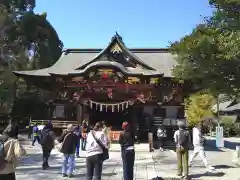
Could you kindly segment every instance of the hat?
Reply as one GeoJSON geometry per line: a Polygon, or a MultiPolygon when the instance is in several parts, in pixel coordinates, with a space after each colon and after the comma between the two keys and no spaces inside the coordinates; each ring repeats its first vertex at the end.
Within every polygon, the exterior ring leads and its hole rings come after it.
{"type": "Polygon", "coordinates": [[[74,126],[71,124],[70,123],[67,127],[67,131],[71,132],[74,131],[74,126]]]}
{"type": "Polygon", "coordinates": [[[128,122],[123,122],[122,125],[122,129],[127,129],[125,128],[129,125],[128,122]]]}

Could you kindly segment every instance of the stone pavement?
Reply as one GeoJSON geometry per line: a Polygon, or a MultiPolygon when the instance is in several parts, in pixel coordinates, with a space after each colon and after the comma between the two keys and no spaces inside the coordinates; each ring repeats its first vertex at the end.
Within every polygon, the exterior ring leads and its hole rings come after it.
{"type": "MultiPolygon", "coordinates": [[[[176,156],[174,152],[170,150],[167,150],[163,152],[155,152],[151,153],[147,152],[148,145],[142,144],[137,146],[136,150],[135,173],[135,180],[146,180],[151,179],[158,176],[161,177],[170,177],[174,178],[176,173],[176,156]]],[[[40,146],[31,147],[28,143],[24,143],[28,153],[27,157],[23,158],[16,172],[17,180],[47,180],[68,179],[61,177],[61,160],[62,158],[60,153],[54,150],[50,159],[51,169],[43,171],[41,168],[41,161],[42,159],[40,146]]],[[[212,165],[216,167],[216,171],[212,173],[206,173],[205,169],[202,163],[198,157],[194,163],[194,167],[190,168],[190,172],[193,179],[210,180],[240,180],[239,167],[235,167],[231,162],[232,156],[232,151],[224,151],[220,152],[212,151],[207,151],[207,156],[209,161],[212,165]]],[[[112,149],[113,149],[110,153],[110,159],[105,162],[103,166],[103,180],[122,180],[122,165],[118,145],[113,145],[112,149]]],[[[75,177],[71,179],[84,180],[85,172],[85,162],[84,153],[82,151],[81,158],[77,159],[76,166],[75,177]]]]}

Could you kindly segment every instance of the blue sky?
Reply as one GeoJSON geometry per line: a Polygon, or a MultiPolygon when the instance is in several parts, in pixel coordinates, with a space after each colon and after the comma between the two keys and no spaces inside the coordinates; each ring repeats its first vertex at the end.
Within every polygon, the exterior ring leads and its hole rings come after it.
{"type": "Polygon", "coordinates": [[[163,48],[168,46],[171,41],[178,40],[185,35],[191,32],[194,27],[203,20],[204,15],[205,16],[211,15],[211,9],[208,4],[208,0],[125,0],[67,0],[37,0],[37,4],[35,10],[36,13],[47,12],[48,19],[56,30],[60,38],[63,42],[65,48],[102,48],[106,46],[116,31],[122,36],[125,43],[128,47],[151,48],[163,48]]]}

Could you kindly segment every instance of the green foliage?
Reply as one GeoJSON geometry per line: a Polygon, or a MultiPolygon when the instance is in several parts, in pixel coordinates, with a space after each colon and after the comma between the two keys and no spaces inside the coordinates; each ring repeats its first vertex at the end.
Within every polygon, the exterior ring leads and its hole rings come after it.
{"type": "Polygon", "coordinates": [[[190,126],[193,126],[200,122],[204,117],[209,117],[213,116],[213,114],[211,108],[215,101],[215,100],[212,95],[211,95],[207,93],[195,93],[197,94],[192,94],[190,97],[185,100],[185,104],[186,112],[185,110],[186,116],[186,117],[190,126]]]}
{"type": "Polygon", "coordinates": [[[222,93],[234,95],[239,92],[240,88],[239,80],[240,76],[239,70],[240,70],[240,28],[240,15],[239,10],[240,4],[240,0],[211,0],[210,3],[215,9],[212,16],[205,19],[204,23],[200,24],[194,29],[190,35],[186,36],[179,41],[172,43],[171,48],[172,53],[177,54],[176,60],[179,63],[173,71],[175,76],[184,80],[190,80],[204,89],[209,89],[211,93],[216,95],[222,93]]]}
{"type": "Polygon", "coordinates": [[[48,14],[44,13],[40,15],[33,12],[35,5],[35,0],[2,0],[0,3],[0,72],[0,101],[8,104],[12,104],[16,94],[16,88],[19,83],[10,71],[15,70],[19,70],[36,69],[48,67],[58,60],[61,54],[62,49],[63,45],[58,36],[56,32],[50,23],[46,18],[48,14]],[[34,56],[30,58],[27,52],[31,49],[34,53],[34,56]]]}
{"type": "Polygon", "coordinates": [[[220,122],[223,127],[224,131],[224,133],[228,136],[233,135],[235,130],[234,124],[236,120],[236,118],[228,116],[223,116],[221,117],[220,118],[220,122]]]}

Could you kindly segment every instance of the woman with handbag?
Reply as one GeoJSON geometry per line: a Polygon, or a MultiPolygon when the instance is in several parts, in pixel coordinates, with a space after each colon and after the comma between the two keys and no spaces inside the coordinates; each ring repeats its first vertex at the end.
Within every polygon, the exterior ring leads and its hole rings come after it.
{"type": "Polygon", "coordinates": [[[63,155],[62,173],[63,177],[69,177],[69,178],[73,177],[73,173],[75,162],[75,158],[76,146],[78,142],[78,138],[74,131],[75,130],[73,125],[71,124],[70,123],[67,127],[67,129],[63,132],[61,136],[58,140],[60,144],[59,150],[63,155]]]}
{"type": "Polygon", "coordinates": [[[123,166],[123,172],[124,180],[133,180],[134,176],[133,174],[135,157],[134,142],[135,138],[133,133],[128,122],[123,122],[122,127],[123,131],[120,134],[119,139],[119,143],[121,146],[121,150],[123,166]]]}
{"type": "Polygon", "coordinates": [[[101,122],[97,122],[93,130],[89,132],[87,136],[86,149],[86,168],[87,170],[86,175],[86,179],[88,180],[92,180],[94,176],[95,180],[101,180],[102,173],[102,169],[103,161],[107,159],[108,159],[107,141],[107,137],[103,132],[103,125],[101,122]]]}

